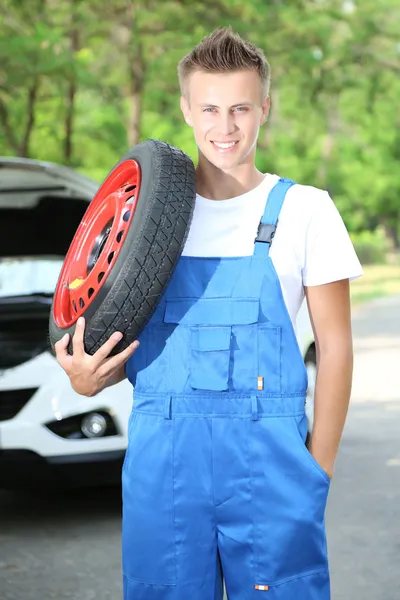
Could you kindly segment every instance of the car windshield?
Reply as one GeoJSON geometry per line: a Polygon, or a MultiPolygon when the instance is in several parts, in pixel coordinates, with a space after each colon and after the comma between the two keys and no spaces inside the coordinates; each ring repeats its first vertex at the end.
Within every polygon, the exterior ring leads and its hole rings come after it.
{"type": "Polygon", "coordinates": [[[0,297],[4,297],[37,294],[53,294],[56,286],[57,281],[63,262],[63,258],[57,256],[53,257],[43,257],[37,256],[31,257],[28,256],[24,257],[4,257],[0,258],[0,297]]]}

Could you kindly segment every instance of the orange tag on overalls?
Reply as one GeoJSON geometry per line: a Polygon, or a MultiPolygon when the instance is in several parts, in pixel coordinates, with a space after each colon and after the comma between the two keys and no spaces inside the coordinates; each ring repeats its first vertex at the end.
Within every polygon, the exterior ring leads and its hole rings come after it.
{"type": "Polygon", "coordinates": [[[264,378],[262,377],[258,377],[258,391],[262,391],[264,387],[264,378]]]}
{"type": "Polygon", "coordinates": [[[269,586],[265,585],[255,585],[255,589],[261,591],[267,591],[269,590],[269,586]]]}

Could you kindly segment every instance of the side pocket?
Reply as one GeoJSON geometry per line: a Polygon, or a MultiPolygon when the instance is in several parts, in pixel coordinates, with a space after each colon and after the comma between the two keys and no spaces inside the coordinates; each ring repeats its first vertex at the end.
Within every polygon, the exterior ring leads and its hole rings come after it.
{"type": "Polygon", "coordinates": [[[305,442],[307,437],[308,425],[307,416],[305,415],[297,416],[290,419],[297,434],[298,446],[302,453],[306,458],[308,462],[306,465],[312,467],[330,486],[331,480],[329,476],[319,464],[308,449],[305,442]]]}
{"type": "Polygon", "coordinates": [[[281,393],[281,327],[271,323],[268,322],[264,323],[260,323],[258,327],[258,355],[259,359],[258,372],[257,377],[263,377],[264,383],[264,391],[272,393],[281,393]]]}
{"type": "Polygon", "coordinates": [[[299,433],[293,416],[285,417],[266,417],[252,423],[249,433],[249,446],[252,470],[252,501],[251,511],[254,527],[254,580],[261,584],[273,585],[327,568],[327,555],[324,517],[328,492],[328,485],[321,475],[299,449],[299,433]]]}
{"type": "Polygon", "coordinates": [[[218,391],[224,391],[229,389],[229,367],[230,363],[231,327],[225,326],[195,326],[191,328],[191,354],[189,383],[192,388],[196,389],[218,391]]]}

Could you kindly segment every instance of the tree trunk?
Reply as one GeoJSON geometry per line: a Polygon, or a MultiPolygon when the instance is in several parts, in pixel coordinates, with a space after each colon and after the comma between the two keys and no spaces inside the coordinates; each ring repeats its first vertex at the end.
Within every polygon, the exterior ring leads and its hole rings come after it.
{"type": "Polygon", "coordinates": [[[139,143],[141,134],[141,124],[142,98],[144,83],[144,72],[145,70],[143,52],[143,46],[141,40],[141,33],[137,21],[138,6],[136,0],[131,0],[127,8],[126,21],[129,31],[127,38],[127,44],[126,53],[129,62],[128,66],[129,78],[129,109],[127,133],[129,148],[139,143]]]}
{"type": "Polygon", "coordinates": [[[130,75],[130,112],[128,122],[128,140],[130,147],[131,147],[139,143],[141,134],[141,114],[142,104],[143,82],[143,74],[144,70],[143,65],[143,52],[141,42],[136,40],[132,42],[137,45],[131,59],[131,64],[129,65],[130,75]]]}
{"type": "Polygon", "coordinates": [[[34,127],[35,121],[35,107],[36,103],[39,84],[39,78],[40,77],[36,76],[33,83],[28,91],[27,110],[27,121],[25,131],[19,148],[18,155],[21,157],[29,157],[29,148],[31,136],[34,127]]]}
{"type": "Polygon", "coordinates": [[[8,109],[6,104],[0,97],[0,121],[2,125],[4,131],[4,135],[7,142],[14,153],[19,154],[19,147],[18,142],[15,135],[12,127],[10,123],[8,109]]]}
{"type": "MultiPolygon", "coordinates": [[[[20,145],[19,143],[18,155],[22,157],[29,157],[30,153],[30,142],[35,123],[35,111],[37,99],[40,79],[40,75],[35,75],[32,83],[28,90],[27,107],[27,120],[25,130],[20,145]]],[[[44,18],[47,0],[39,0],[37,8],[36,19],[39,21],[44,18]]]]}
{"type": "Polygon", "coordinates": [[[66,98],[66,106],[65,129],[64,152],[64,164],[69,165],[71,164],[73,149],[72,142],[73,126],[74,108],[74,104],[76,92],[76,85],[75,80],[71,80],[68,85],[67,93],[66,98]]]}
{"type": "Polygon", "coordinates": [[[71,164],[73,152],[73,145],[72,141],[75,100],[77,89],[77,85],[74,60],[75,54],[80,50],[80,39],[77,21],[76,7],[79,0],[72,0],[71,5],[71,21],[70,40],[71,62],[72,69],[68,84],[66,96],[65,134],[64,143],[64,164],[69,165],[71,164]]]}
{"type": "Polygon", "coordinates": [[[395,249],[398,250],[400,249],[400,234],[398,226],[395,220],[391,223],[387,222],[383,223],[384,230],[386,235],[392,244],[395,249]]]}

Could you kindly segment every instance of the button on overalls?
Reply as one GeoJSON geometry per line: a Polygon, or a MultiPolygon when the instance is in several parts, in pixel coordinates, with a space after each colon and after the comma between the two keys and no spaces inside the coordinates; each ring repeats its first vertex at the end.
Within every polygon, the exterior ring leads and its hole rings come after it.
{"type": "Polygon", "coordinates": [[[330,600],[330,590],[324,518],[330,479],[306,448],[307,422],[304,409],[307,385],[306,370],[274,267],[269,255],[268,235],[276,224],[285,195],[293,182],[281,179],[270,193],[260,228],[253,256],[233,258],[202,258],[182,256],[155,314],[140,337],[141,345],[127,365],[127,374],[134,387],[134,406],[129,423],[129,442],[123,470],[123,564],[125,600],[218,600],[222,599],[222,568],[229,600],[330,600]]]}

